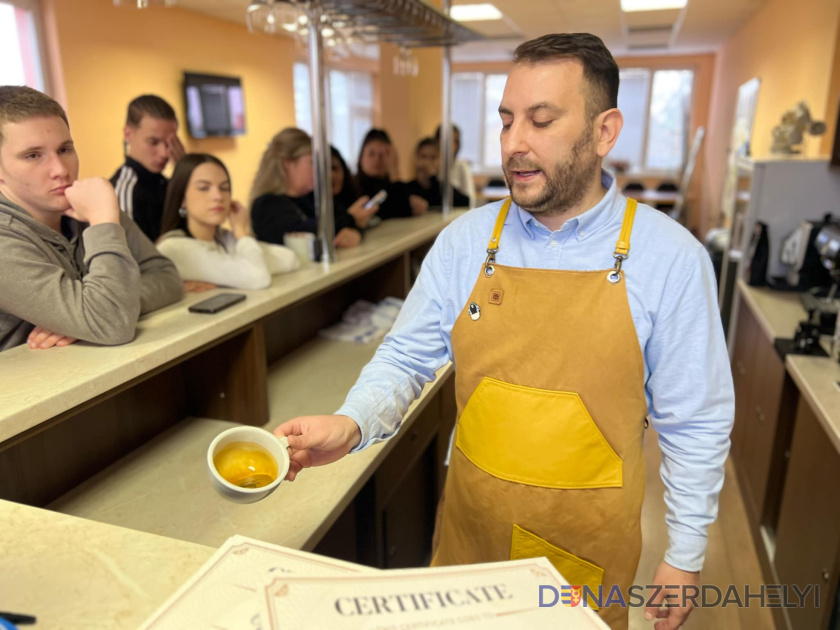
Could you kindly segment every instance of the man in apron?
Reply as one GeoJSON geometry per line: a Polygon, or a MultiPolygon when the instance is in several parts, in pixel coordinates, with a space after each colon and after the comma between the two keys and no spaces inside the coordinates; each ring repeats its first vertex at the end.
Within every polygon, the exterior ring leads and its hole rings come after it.
{"type": "MultiPolygon", "coordinates": [[[[641,552],[640,512],[644,493],[643,435],[647,417],[659,431],[670,546],[651,584],[681,587],[697,585],[705,552],[707,527],[715,518],[734,411],[734,394],[716,298],[713,268],[703,248],[687,231],[660,212],[624,198],[600,163],[616,142],[624,120],[617,107],[618,67],[601,40],[591,34],[547,35],[519,46],[500,106],[502,162],[512,198],[469,212],[444,230],[434,245],[394,327],[336,415],[298,418],[278,427],[293,449],[290,480],[304,467],[327,463],[393,435],[410,403],[447,360],[455,362],[458,417],[450,464],[435,534],[433,566],[546,556],[571,583],[607,593],[617,585],[627,598],[641,552]]],[[[679,628],[692,608],[678,599],[673,608],[648,607],[646,617],[661,617],[656,630],[679,628]]],[[[627,608],[612,604],[598,611],[613,629],[627,628],[627,608]]]]}

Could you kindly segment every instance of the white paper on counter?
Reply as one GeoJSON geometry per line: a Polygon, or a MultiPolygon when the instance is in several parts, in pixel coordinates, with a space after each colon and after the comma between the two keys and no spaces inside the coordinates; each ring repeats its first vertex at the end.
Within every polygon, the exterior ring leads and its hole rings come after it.
{"type": "Polygon", "coordinates": [[[221,630],[257,630],[262,627],[260,618],[262,595],[266,581],[279,574],[311,576],[354,575],[365,572],[377,572],[371,568],[279,546],[237,535],[229,538],[207,562],[168,600],[144,623],[141,630],[183,630],[211,628],[221,630]]]}
{"type": "Polygon", "coordinates": [[[309,630],[414,630],[455,627],[488,630],[546,629],[581,630],[609,630],[593,609],[580,606],[570,607],[558,602],[554,607],[539,607],[539,585],[549,585],[558,590],[568,583],[544,557],[505,562],[455,567],[384,571],[356,576],[329,576],[319,577],[275,576],[265,587],[263,597],[263,630],[285,628],[305,628],[309,630]],[[424,608],[421,595],[425,595],[428,608],[424,608]]]}

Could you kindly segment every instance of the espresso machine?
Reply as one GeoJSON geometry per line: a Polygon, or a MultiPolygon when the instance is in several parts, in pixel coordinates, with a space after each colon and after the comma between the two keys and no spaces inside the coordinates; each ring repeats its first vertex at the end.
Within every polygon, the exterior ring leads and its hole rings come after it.
{"type": "Polygon", "coordinates": [[[799,294],[801,302],[808,315],[808,319],[800,323],[794,336],[792,352],[804,354],[823,354],[818,342],[820,335],[834,335],[838,310],[840,310],[840,298],[837,294],[840,281],[840,225],[828,224],[820,229],[814,241],[814,245],[823,267],[828,271],[832,283],[828,286],[815,287],[799,294]]]}

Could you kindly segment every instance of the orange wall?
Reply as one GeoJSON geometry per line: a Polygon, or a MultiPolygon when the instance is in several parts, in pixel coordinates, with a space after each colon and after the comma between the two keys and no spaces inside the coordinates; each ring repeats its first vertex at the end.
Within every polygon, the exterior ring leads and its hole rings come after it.
{"type": "Polygon", "coordinates": [[[438,49],[413,49],[412,54],[418,59],[419,71],[416,77],[396,76],[393,71],[393,59],[400,49],[393,44],[381,44],[379,71],[376,81],[377,103],[374,119],[375,126],[384,128],[389,134],[397,150],[401,176],[405,180],[414,179],[413,155],[414,147],[422,137],[433,134],[441,120],[442,110],[442,51],[438,49]]]}
{"type": "Polygon", "coordinates": [[[830,154],[832,150],[834,136],[837,130],[838,109],[840,108],[840,20],[838,20],[838,28],[835,36],[833,66],[825,109],[826,113],[825,118],[827,125],[827,131],[822,140],[820,153],[825,154],[830,154]]]}
{"type": "Polygon", "coordinates": [[[81,161],[81,176],[99,175],[109,177],[123,161],[122,133],[128,101],[142,93],[156,93],[174,106],[181,122],[180,135],[188,150],[214,153],[225,162],[231,173],[236,198],[245,200],[263,150],[271,136],[281,128],[295,123],[292,66],[294,58],[294,42],[289,38],[250,34],[244,26],[175,8],[153,8],[142,10],[114,7],[112,0],[45,0],[45,11],[54,25],[63,74],[63,85],[53,90],[57,97],[64,98],[81,161]],[[236,138],[190,139],[186,130],[182,89],[182,75],[185,70],[241,77],[245,95],[247,134],[236,138]]]}
{"type": "MultiPolygon", "coordinates": [[[[840,3],[835,0],[800,0],[794,4],[788,0],[767,0],[750,19],[724,44],[717,56],[710,120],[710,131],[705,152],[708,194],[706,198],[706,228],[718,225],[720,203],[726,171],[728,144],[734,117],[738,86],[756,76],[761,82],[752,137],[752,154],[758,158],[769,154],[772,130],[787,109],[801,100],[807,101],[813,116],[822,120],[837,94],[831,95],[832,71],[836,76],[835,56],[840,16],[840,3]]],[[[814,155],[820,151],[821,141],[812,139],[806,143],[807,154],[814,155]]]]}

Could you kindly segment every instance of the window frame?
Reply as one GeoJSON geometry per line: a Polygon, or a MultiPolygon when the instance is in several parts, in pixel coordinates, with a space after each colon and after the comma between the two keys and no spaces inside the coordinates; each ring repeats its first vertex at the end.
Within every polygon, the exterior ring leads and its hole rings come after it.
{"type": "Polygon", "coordinates": [[[50,51],[47,43],[46,30],[44,23],[44,15],[41,0],[2,0],[2,3],[27,11],[31,13],[35,29],[36,43],[39,56],[42,83],[43,83],[43,92],[55,98],[53,91],[53,80],[49,54],[50,51]]]}

